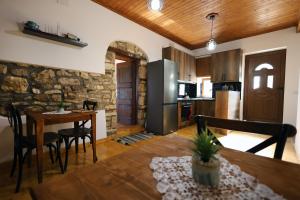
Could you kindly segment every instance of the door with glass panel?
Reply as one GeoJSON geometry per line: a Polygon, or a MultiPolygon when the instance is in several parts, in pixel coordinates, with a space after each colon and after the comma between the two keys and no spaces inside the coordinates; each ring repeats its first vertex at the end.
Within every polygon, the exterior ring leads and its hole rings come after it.
{"type": "Polygon", "coordinates": [[[279,50],[275,51],[249,55],[247,57],[246,55],[245,64],[244,107],[244,111],[243,115],[245,120],[254,121],[277,122],[281,123],[283,118],[284,85],[285,72],[286,50],[279,50]]]}

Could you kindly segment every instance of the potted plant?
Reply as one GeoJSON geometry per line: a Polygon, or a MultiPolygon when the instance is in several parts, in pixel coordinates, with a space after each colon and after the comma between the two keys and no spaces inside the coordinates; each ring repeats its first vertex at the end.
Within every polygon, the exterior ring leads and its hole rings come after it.
{"type": "Polygon", "coordinates": [[[58,111],[59,113],[63,113],[64,111],[64,101],[61,101],[58,106],[58,111]]]}
{"type": "Polygon", "coordinates": [[[220,163],[219,159],[215,157],[216,154],[220,148],[219,147],[214,141],[214,137],[213,135],[208,133],[208,129],[206,127],[201,133],[197,135],[193,142],[194,144],[192,160],[192,175],[195,181],[199,183],[204,185],[208,185],[213,187],[217,187],[219,183],[219,179],[220,163]]]}
{"type": "Polygon", "coordinates": [[[62,89],[61,94],[61,100],[58,106],[58,111],[59,113],[63,113],[64,111],[64,106],[65,108],[64,101],[64,93],[62,89]]]}

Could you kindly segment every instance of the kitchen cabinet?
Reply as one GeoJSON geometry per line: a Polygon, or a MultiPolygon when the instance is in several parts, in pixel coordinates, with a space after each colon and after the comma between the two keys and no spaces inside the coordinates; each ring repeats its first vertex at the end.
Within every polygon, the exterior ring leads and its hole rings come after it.
{"type": "Polygon", "coordinates": [[[195,102],[195,115],[201,115],[210,116],[214,116],[215,112],[215,101],[213,100],[198,100],[196,101],[195,102]]]}
{"type": "Polygon", "coordinates": [[[185,54],[188,56],[189,60],[189,77],[188,77],[190,81],[194,82],[198,81],[195,79],[197,78],[196,73],[196,61],[195,57],[192,56],[188,54],[185,54]]]}
{"type": "Polygon", "coordinates": [[[224,82],[238,82],[240,77],[241,67],[242,53],[241,49],[236,49],[234,50],[233,50],[212,54],[211,59],[211,71],[212,69],[211,77],[211,81],[215,83],[224,82]]]}
{"type": "Polygon", "coordinates": [[[194,124],[194,117],[197,115],[214,116],[215,108],[215,101],[213,100],[196,100],[190,99],[192,100],[184,100],[178,101],[178,128],[181,128],[194,124]]]}
{"type": "Polygon", "coordinates": [[[196,61],[196,76],[199,77],[211,76],[212,75],[211,60],[211,56],[209,56],[207,57],[197,58],[196,61]]]}
{"type": "Polygon", "coordinates": [[[167,47],[162,49],[162,58],[168,59],[173,61],[178,64],[178,74],[179,80],[185,81],[189,81],[196,82],[196,59],[192,56],[186,53],[172,47],[167,47]]]}

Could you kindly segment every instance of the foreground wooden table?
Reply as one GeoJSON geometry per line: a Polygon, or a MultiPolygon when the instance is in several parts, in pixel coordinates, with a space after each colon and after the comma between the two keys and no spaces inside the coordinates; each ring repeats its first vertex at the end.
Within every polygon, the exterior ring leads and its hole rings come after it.
{"type": "Polygon", "coordinates": [[[96,152],[96,112],[92,111],[86,112],[80,112],[65,114],[43,114],[40,112],[30,111],[26,111],[25,114],[26,114],[27,134],[32,135],[34,125],[35,123],[35,132],[37,147],[36,152],[37,150],[37,156],[36,154],[37,162],[38,181],[40,184],[43,180],[43,146],[44,130],[44,126],[47,125],[63,123],[74,122],[75,127],[79,121],[87,120],[91,120],[91,124],[93,141],[92,145],[93,151],[93,160],[95,163],[97,159],[96,152]]]}
{"type": "MultiPolygon", "coordinates": [[[[118,199],[126,200],[139,199],[161,199],[161,195],[156,191],[156,182],[152,176],[152,170],[148,167],[153,156],[177,156],[192,155],[190,150],[191,142],[188,140],[174,136],[166,136],[158,139],[154,139],[146,145],[132,149],[124,153],[90,166],[82,168],[61,177],[56,178],[39,185],[32,190],[32,195],[34,199],[44,200],[69,199],[90,199],[94,200],[99,199],[109,199],[113,200],[118,199]]],[[[242,170],[258,178],[263,183],[269,186],[277,193],[282,195],[288,199],[300,199],[300,165],[262,157],[251,154],[228,149],[222,149],[221,154],[232,163],[239,165],[242,170]]]]}

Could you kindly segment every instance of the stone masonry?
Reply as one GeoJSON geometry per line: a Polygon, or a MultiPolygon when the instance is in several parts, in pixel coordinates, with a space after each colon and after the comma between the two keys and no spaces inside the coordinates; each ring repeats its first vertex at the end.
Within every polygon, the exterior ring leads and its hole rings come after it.
{"type": "MultiPolygon", "coordinates": [[[[114,49],[118,49],[124,55],[134,58],[138,60],[137,73],[137,119],[139,125],[144,125],[145,122],[146,112],[146,67],[148,58],[144,51],[135,45],[134,44],[122,41],[118,41],[111,43],[109,47],[114,49]]],[[[116,107],[116,101],[111,103],[109,111],[106,110],[107,116],[106,114],[107,130],[109,126],[113,133],[116,129],[117,114],[116,107]]],[[[115,58],[116,52],[108,50],[106,55],[105,68],[107,69],[111,69],[115,70],[115,58]]],[[[116,88],[116,77],[114,74],[114,80],[113,82],[116,88]]],[[[115,95],[117,94],[112,94],[115,95]]]]}
{"type": "Polygon", "coordinates": [[[12,101],[22,112],[25,109],[29,109],[43,111],[47,111],[56,110],[61,100],[63,91],[65,99],[64,101],[67,109],[77,109],[82,108],[82,102],[87,99],[99,102],[98,103],[98,109],[109,109],[111,102],[115,102],[115,92],[116,88],[113,82],[113,74],[114,70],[106,69],[106,74],[89,73],[80,71],[60,69],[35,65],[12,62],[0,61],[0,114],[5,115],[4,105],[12,101]]]}
{"type": "MultiPolygon", "coordinates": [[[[12,102],[22,110],[27,109],[46,111],[56,110],[61,100],[62,92],[64,93],[65,100],[65,105],[67,109],[77,109],[82,108],[82,102],[87,99],[97,101],[99,110],[105,109],[107,129],[107,134],[110,135],[116,132],[117,115],[116,110],[116,87],[115,64],[115,53],[111,51],[107,51],[105,63],[105,74],[95,73],[91,73],[80,71],[55,68],[14,62],[0,61],[0,115],[5,115],[5,111],[4,107],[8,102],[12,102]]],[[[134,45],[126,42],[113,42],[110,46],[125,52],[130,56],[139,59],[138,74],[138,105],[137,118],[139,124],[144,124],[146,112],[146,68],[147,58],[143,51],[134,45]]]]}

